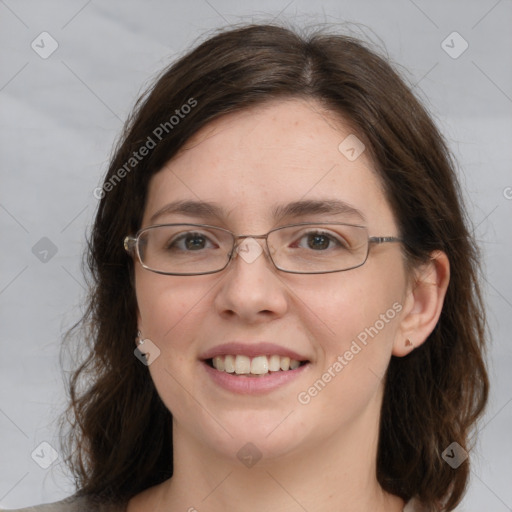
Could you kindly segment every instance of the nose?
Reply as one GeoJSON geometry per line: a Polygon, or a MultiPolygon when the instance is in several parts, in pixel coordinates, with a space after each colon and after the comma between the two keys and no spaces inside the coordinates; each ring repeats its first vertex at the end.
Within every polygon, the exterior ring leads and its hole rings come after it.
{"type": "Polygon", "coordinates": [[[243,236],[239,241],[234,250],[235,252],[223,278],[218,292],[215,299],[215,306],[219,314],[226,317],[236,317],[247,323],[255,323],[280,317],[285,313],[288,307],[286,288],[272,262],[266,252],[266,244],[262,237],[243,236]]]}

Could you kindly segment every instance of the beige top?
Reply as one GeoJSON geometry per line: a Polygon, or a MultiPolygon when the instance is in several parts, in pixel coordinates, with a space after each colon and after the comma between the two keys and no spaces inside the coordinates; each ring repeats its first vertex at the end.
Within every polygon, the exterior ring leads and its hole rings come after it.
{"type": "MultiPolygon", "coordinates": [[[[25,508],[7,511],[0,508],[0,512],[125,512],[125,506],[111,506],[95,504],[86,498],[76,498],[72,496],[62,501],[25,508]]],[[[414,499],[407,503],[402,512],[421,512],[425,509],[414,499]]]]}
{"type": "Polygon", "coordinates": [[[125,507],[121,506],[109,506],[96,503],[87,498],[78,498],[71,496],[61,501],[33,506],[21,509],[11,510],[0,509],[0,512],[125,512],[125,507]]]}

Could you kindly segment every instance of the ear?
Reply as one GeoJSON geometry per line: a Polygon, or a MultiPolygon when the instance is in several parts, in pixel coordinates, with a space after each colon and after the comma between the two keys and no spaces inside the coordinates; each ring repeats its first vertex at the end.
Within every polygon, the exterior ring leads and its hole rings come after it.
{"type": "Polygon", "coordinates": [[[449,261],[445,253],[441,251],[434,251],[430,256],[430,261],[415,270],[409,280],[404,301],[404,305],[399,328],[393,347],[392,354],[399,357],[407,355],[416,347],[424,343],[435,327],[440,317],[450,277],[450,268],[449,261]]]}

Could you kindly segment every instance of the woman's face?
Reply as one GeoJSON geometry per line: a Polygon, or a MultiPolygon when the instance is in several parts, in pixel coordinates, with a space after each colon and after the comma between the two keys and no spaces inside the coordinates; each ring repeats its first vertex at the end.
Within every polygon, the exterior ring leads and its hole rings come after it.
{"type": "MultiPolygon", "coordinates": [[[[215,274],[194,276],[168,276],[151,272],[136,264],[136,290],[141,334],[159,348],[160,354],[148,367],[161,398],[174,417],[174,433],[218,457],[263,456],[263,460],[317,449],[322,443],[346,440],[377,431],[384,376],[395,343],[401,342],[399,329],[402,305],[406,290],[406,277],[399,243],[373,245],[365,265],[343,272],[309,275],[285,273],[275,269],[265,252],[260,254],[252,239],[223,271],[215,274]],[[228,368],[231,355],[240,372],[258,356],[254,371],[265,371],[264,363],[285,365],[287,354],[303,363],[298,369],[272,372],[262,376],[238,375],[212,368],[210,359],[215,353],[228,368]]],[[[367,226],[370,236],[397,236],[397,226],[366,152],[354,159],[360,149],[351,137],[339,147],[352,130],[313,102],[293,100],[276,102],[223,117],[196,134],[184,150],[151,179],[142,227],[165,223],[201,223],[223,227],[237,234],[261,235],[280,225],[307,222],[344,222],[367,226]],[[295,202],[342,202],[348,207],[330,211],[295,208],[279,218],[274,217],[274,208],[295,202]],[[210,202],[219,207],[214,218],[204,207],[154,215],[175,201],[210,202]]]]}

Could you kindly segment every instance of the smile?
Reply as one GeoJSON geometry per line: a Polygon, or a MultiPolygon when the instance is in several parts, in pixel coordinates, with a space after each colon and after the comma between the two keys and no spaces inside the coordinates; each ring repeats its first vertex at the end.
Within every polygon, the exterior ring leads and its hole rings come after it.
{"type": "Polygon", "coordinates": [[[305,372],[309,372],[313,363],[311,356],[274,343],[257,340],[249,340],[242,342],[234,340],[226,343],[214,346],[199,355],[199,361],[209,380],[217,386],[231,393],[250,395],[258,395],[268,393],[287,385],[299,378],[305,372]]]}
{"type": "Polygon", "coordinates": [[[260,355],[251,358],[250,356],[240,355],[221,355],[210,358],[207,362],[210,366],[221,372],[243,376],[248,376],[252,377],[261,376],[276,372],[284,372],[297,369],[302,365],[307,363],[307,361],[301,361],[285,356],[281,356],[277,354],[271,355],[260,355]]]}

